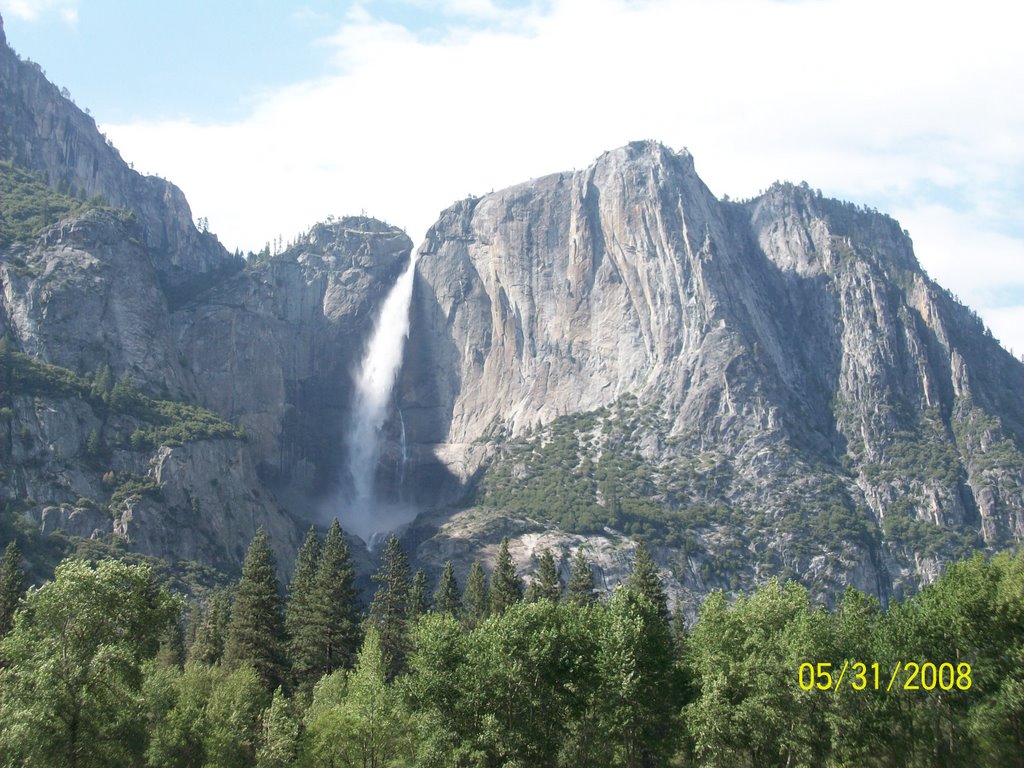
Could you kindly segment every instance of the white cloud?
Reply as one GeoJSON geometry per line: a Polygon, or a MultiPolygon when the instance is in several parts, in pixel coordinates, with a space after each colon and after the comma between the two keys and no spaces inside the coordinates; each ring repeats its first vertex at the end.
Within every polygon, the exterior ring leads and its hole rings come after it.
{"type": "Polygon", "coordinates": [[[327,44],[334,47],[338,74],[273,92],[243,121],[228,124],[144,123],[104,127],[128,159],[175,180],[227,244],[255,250],[279,234],[289,237],[329,214],[367,212],[403,226],[417,239],[451,201],[551,172],[585,166],[600,152],[639,138],[656,138],[676,147],[688,146],[706,183],[718,194],[749,196],[778,178],[805,180],[829,194],[896,209],[918,244],[918,254],[936,278],[963,296],[1000,278],[997,273],[953,260],[943,242],[999,242],[999,270],[1019,257],[1021,241],[991,233],[998,223],[1015,220],[1021,201],[1011,190],[1024,169],[1024,60],[1004,3],[982,0],[967,11],[950,2],[859,0],[782,3],[765,0],[645,0],[556,0],[546,9],[506,10],[488,0],[412,1],[475,22],[429,38],[373,15],[372,5],[357,6],[327,44]],[[955,191],[961,203],[953,217],[931,211],[921,190],[955,191]]]}
{"type": "Polygon", "coordinates": [[[73,25],[78,21],[78,0],[0,0],[0,14],[25,21],[32,22],[45,17],[52,13],[56,13],[66,23],[73,25]]]}

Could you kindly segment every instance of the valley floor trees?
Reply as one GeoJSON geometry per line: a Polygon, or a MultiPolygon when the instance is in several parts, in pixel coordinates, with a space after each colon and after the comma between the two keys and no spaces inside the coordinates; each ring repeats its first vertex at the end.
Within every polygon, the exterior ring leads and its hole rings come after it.
{"type": "Polygon", "coordinates": [[[975,558],[952,565],[937,583],[884,612],[875,600],[850,589],[833,612],[813,604],[804,586],[771,580],[751,595],[728,602],[722,593],[712,594],[689,630],[665,611],[664,592],[640,547],[633,577],[605,600],[592,600],[590,568],[584,552],[576,552],[566,597],[548,561],[526,600],[516,596],[522,575],[502,556],[495,610],[489,607],[486,573],[475,563],[462,596],[450,563],[441,579],[433,611],[425,605],[426,583],[415,589],[398,539],[389,540],[373,606],[365,619],[355,606],[341,530],[333,528],[324,542],[310,533],[285,606],[281,605],[265,534],[255,537],[228,616],[224,591],[191,617],[189,660],[168,651],[183,612],[182,602],[160,587],[147,566],[67,560],[47,585],[17,594],[13,625],[0,642],[0,766],[418,766],[442,768],[457,766],[888,766],[1019,765],[1024,749],[1024,554],[975,558]],[[323,641],[331,636],[331,659],[325,662],[323,641]]]}

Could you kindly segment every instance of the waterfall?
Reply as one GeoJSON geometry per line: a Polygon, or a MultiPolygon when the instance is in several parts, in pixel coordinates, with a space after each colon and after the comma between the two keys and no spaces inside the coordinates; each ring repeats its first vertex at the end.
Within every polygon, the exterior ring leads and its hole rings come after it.
{"type": "MultiPolygon", "coordinates": [[[[386,419],[393,389],[401,363],[405,341],[409,332],[409,310],[411,302],[416,256],[413,251],[409,263],[385,299],[355,379],[355,387],[352,408],[353,420],[346,438],[348,453],[348,468],[354,488],[348,510],[342,510],[341,519],[345,527],[370,543],[374,538],[412,520],[416,512],[398,505],[381,503],[375,498],[374,479],[381,449],[381,431],[386,419]]],[[[403,474],[406,448],[403,420],[402,430],[403,474]]]]}
{"type": "Polygon", "coordinates": [[[407,447],[406,432],[403,415],[400,408],[398,412],[400,424],[400,438],[401,460],[398,477],[398,486],[399,498],[401,501],[402,495],[402,490],[404,486],[406,466],[408,462],[408,452],[407,447]]]}

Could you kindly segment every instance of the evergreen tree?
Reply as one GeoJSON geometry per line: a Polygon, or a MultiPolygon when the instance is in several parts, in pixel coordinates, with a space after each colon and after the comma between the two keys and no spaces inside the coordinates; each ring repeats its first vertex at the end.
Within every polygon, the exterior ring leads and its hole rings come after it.
{"type": "Polygon", "coordinates": [[[17,543],[12,540],[5,549],[3,557],[0,561],[0,638],[4,637],[12,628],[14,615],[22,595],[24,584],[24,576],[21,566],[21,556],[17,543]]]}
{"type": "Polygon", "coordinates": [[[453,563],[449,560],[445,564],[434,598],[435,609],[436,613],[457,617],[461,614],[461,599],[453,563]]]}
{"type": "Polygon", "coordinates": [[[675,657],[679,660],[683,660],[686,648],[687,631],[684,613],[678,599],[675,602],[670,622],[670,629],[675,657]]]}
{"type": "Polygon", "coordinates": [[[388,679],[392,678],[404,668],[409,644],[408,625],[411,589],[408,560],[396,536],[392,534],[387,541],[380,568],[373,578],[378,585],[369,613],[369,624],[378,633],[381,651],[388,673],[388,679]]]}
{"type": "Polygon", "coordinates": [[[636,547],[634,563],[632,572],[626,583],[627,587],[645,597],[656,607],[663,620],[668,621],[669,615],[667,604],[667,596],[662,584],[658,568],[644,542],[639,542],[636,547]]]}
{"type": "Polygon", "coordinates": [[[429,609],[429,588],[426,574],[422,569],[418,569],[414,574],[410,590],[409,603],[409,618],[414,621],[426,613],[429,609]]]}
{"type": "Polygon", "coordinates": [[[187,661],[210,665],[218,663],[222,658],[231,609],[231,594],[226,588],[215,592],[210,596],[204,609],[194,609],[194,615],[190,627],[191,640],[187,654],[187,661]]]}
{"type": "Polygon", "coordinates": [[[483,622],[490,613],[489,602],[489,593],[486,575],[480,563],[474,560],[467,575],[466,587],[463,597],[465,622],[469,628],[474,628],[483,622]]]}
{"type": "Polygon", "coordinates": [[[315,637],[319,637],[320,643],[317,666],[309,669],[312,682],[339,668],[350,668],[354,665],[360,644],[360,625],[361,613],[354,571],[348,546],[339,522],[336,518],[330,526],[323,548],[315,583],[314,598],[315,622],[315,637]]]}
{"type": "Polygon", "coordinates": [[[570,577],[567,589],[568,600],[575,605],[580,606],[594,602],[594,593],[595,583],[590,564],[587,558],[583,547],[579,547],[574,554],[570,570],[570,577]]]}
{"type": "Polygon", "coordinates": [[[182,622],[182,611],[177,611],[168,618],[167,624],[159,638],[159,649],[156,656],[157,663],[167,666],[180,667],[184,664],[186,655],[185,638],[185,629],[182,622]]]}
{"type": "Polygon", "coordinates": [[[224,650],[224,664],[233,669],[247,663],[253,667],[268,690],[276,688],[284,678],[284,625],[281,601],[276,578],[276,563],[264,529],[260,526],[248,550],[232,608],[224,650]]]}
{"type": "Polygon", "coordinates": [[[94,397],[105,397],[112,390],[113,382],[111,371],[108,365],[104,363],[99,366],[93,378],[91,393],[94,397]]]}
{"type": "Polygon", "coordinates": [[[88,434],[86,442],[86,455],[90,458],[95,458],[99,456],[100,452],[100,444],[98,435],[95,429],[93,429],[88,434]]]}
{"type": "Polygon", "coordinates": [[[497,561],[491,584],[489,600],[491,614],[500,615],[511,605],[522,600],[523,596],[523,588],[522,581],[516,572],[509,550],[509,541],[507,537],[502,539],[499,549],[497,561]]]}
{"type": "Polygon", "coordinates": [[[290,585],[285,618],[285,626],[288,638],[288,656],[292,672],[292,680],[298,689],[311,689],[321,671],[319,661],[321,640],[316,620],[315,601],[315,584],[321,557],[321,546],[315,531],[311,526],[297,554],[296,565],[290,585]]]}
{"type": "Polygon", "coordinates": [[[537,572],[530,586],[531,602],[545,599],[555,603],[560,599],[563,587],[554,556],[550,550],[544,550],[541,556],[537,572]]]}

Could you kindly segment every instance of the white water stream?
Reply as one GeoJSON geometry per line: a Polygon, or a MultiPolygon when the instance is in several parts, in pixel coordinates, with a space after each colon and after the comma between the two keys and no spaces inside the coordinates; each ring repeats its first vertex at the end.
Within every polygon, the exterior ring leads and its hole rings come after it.
{"type": "MultiPolygon", "coordinates": [[[[382,428],[387,417],[392,393],[401,364],[405,342],[409,333],[409,315],[415,269],[416,255],[414,251],[407,266],[385,299],[356,377],[352,408],[353,420],[346,438],[348,453],[348,468],[353,484],[353,497],[341,510],[340,518],[345,528],[358,535],[371,546],[376,538],[412,520],[416,510],[400,504],[380,502],[376,497],[374,479],[381,450],[382,428]]],[[[402,464],[399,473],[403,480],[406,457],[404,418],[401,422],[402,464]]]]}

